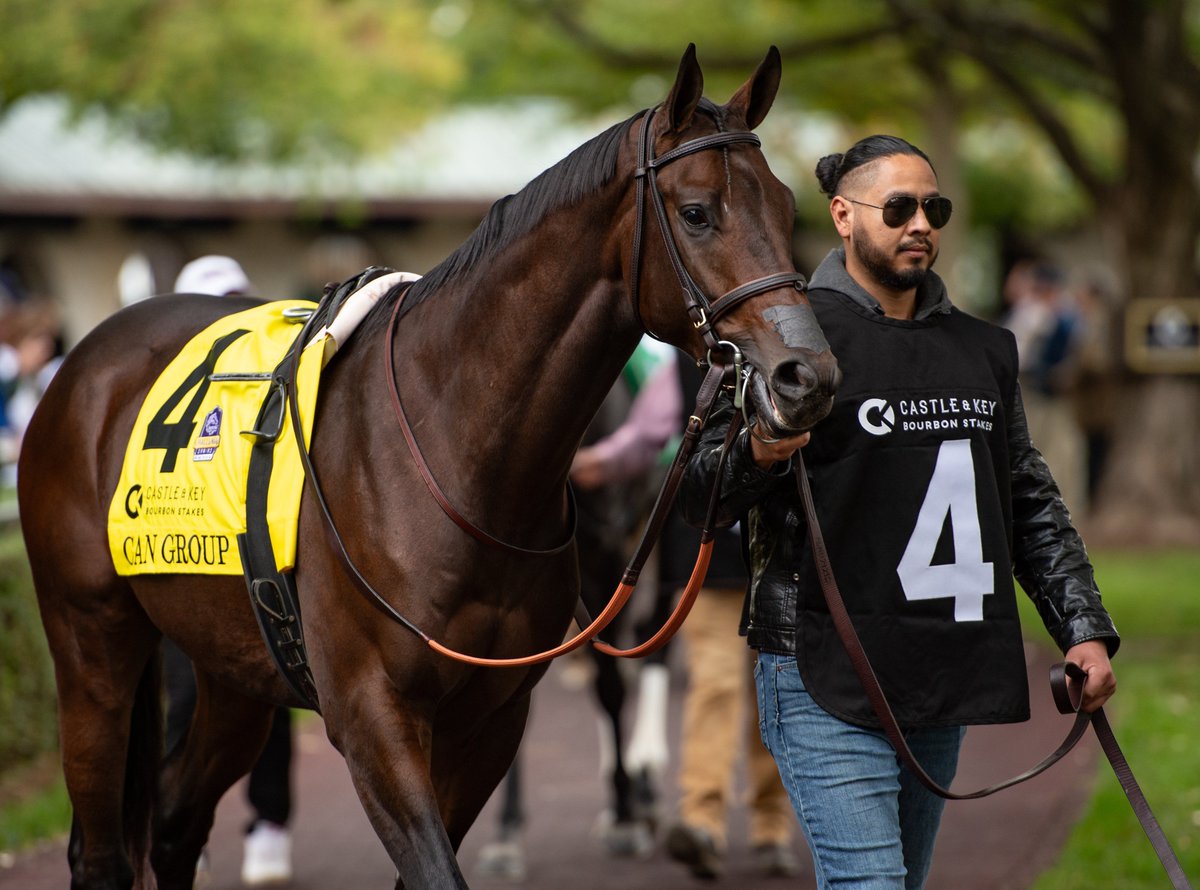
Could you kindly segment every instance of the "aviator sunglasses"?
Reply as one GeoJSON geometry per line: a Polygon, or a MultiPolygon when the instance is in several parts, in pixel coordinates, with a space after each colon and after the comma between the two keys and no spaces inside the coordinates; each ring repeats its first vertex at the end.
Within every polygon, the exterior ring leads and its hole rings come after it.
{"type": "Polygon", "coordinates": [[[899,228],[912,219],[920,205],[928,222],[932,228],[939,229],[945,226],[950,219],[953,210],[951,200],[943,196],[934,196],[921,199],[910,195],[898,195],[890,198],[881,206],[846,198],[851,203],[882,210],[882,221],[890,228],[899,228]]]}

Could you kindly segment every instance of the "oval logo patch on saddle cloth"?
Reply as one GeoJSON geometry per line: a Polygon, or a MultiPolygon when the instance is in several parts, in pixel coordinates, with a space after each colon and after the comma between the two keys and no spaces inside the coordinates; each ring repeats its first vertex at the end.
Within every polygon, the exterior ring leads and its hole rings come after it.
{"type": "MultiPolygon", "coordinates": [[[[242,575],[243,569],[236,536],[246,531],[247,471],[259,413],[272,389],[272,375],[303,327],[284,311],[316,308],[311,301],[290,300],[273,302],[220,319],[192,339],[153,384],[142,406],[127,446],[121,476],[108,513],[108,542],[118,574],[181,573],[242,575]]],[[[289,417],[267,419],[272,428],[279,424],[267,502],[267,518],[278,569],[290,569],[295,561],[297,520],[304,476],[289,417]]],[[[304,350],[297,376],[298,398],[304,435],[309,440],[323,356],[329,338],[317,336],[304,350]]]]}

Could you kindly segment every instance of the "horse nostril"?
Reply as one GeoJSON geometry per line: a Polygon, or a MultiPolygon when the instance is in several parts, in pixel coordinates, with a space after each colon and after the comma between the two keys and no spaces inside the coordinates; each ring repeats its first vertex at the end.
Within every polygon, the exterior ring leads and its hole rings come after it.
{"type": "Polygon", "coordinates": [[[808,363],[797,361],[781,363],[772,374],[771,385],[773,390],[788,399],[797,401],[802,399],[816,388],[819,383],[819,378],[817,373],[808,363]]]}
{"type": "Polygon", "coordinates": [[[841,384],[843,376],[839,366],[834,360],[826,375],[821,375],[826,378],[827,387],[831,393],[837,391],[841,384]]]}

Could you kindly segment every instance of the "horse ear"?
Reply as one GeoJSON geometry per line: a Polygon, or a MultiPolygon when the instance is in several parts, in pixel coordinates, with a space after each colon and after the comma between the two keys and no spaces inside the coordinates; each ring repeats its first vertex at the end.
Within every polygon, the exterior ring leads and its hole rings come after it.
{"type": "Polygon", "coordinates": [[[702,96],[703,88],[703,75],[696,57],[695,44],[691,42],[683,54],[675,82],[664,104],[670,132],[679,132],[687,127],[702,96]]]}
{"type": "Polygon", "coordinates": [[[754,73],[736,92],[727,104],[729,110],[742,116],[750,130],[755,129],[766,116],[776,97],[781,78],[781,58],[777,47],[772,45],[754,73]]]}

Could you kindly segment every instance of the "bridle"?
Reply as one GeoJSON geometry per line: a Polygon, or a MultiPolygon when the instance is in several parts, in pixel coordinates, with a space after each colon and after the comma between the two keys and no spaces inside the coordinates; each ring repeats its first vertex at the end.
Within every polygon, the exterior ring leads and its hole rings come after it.
{"type": "MultiPolygon", "coordinates": [[[[709,349],[709,368],[674,460],[661,489],[639,545],[608,605],[594,620],[580,603],[576,611],[581,633],[552,649],[524,657],[505,659],[481,658],[452,650],[433,639],[388,602],[359,571],[338,532],[311,461],[300,425],[295,383],[301,349],[330,304],[338,302],[331,288],[301,331],[281,384],[287,391],[292,425],[301,459],[335,553],[355,586],[379,610],[421,638],[430,648],[457,661],[484,666],[524,666],[547,662],[592,640],[610,624],[628,600],[671,509],[685,469],[728,372],[735,373],[734,390],[740,402],[743,367],[741,354],[733,344],[719,339],[714,323],[747,298],[784,286],[805,289],[805,277],[796,271],[771,274],[738,286],[711,302],[687,271],[671,231],[663,198],[657,183],[657,170],[690,154],[738,143],[761,145],[759,138],[749,131],[721,132],[687,141],[657,158],[653,156],[652,121],[657,109],[652,109],[643,116],[635,178],[637,207],[631,261],[631,298],[635,316],[647,331],[640,312],[639,289],[647,184],[669,259],[679,281],[687,313],[709,349]],[[732,352],[731,363],[724,363],[719,356],[732,352]]],[[[385,370],[397,420],[426,487],[447,516],[469,535],[487,546],[520,556],[547,556],[560,553],[574,540],[574,527],[566,541],[544,551],[520,547],[491,536],[461,514],[445,496],[423,457],[406,416],[397,385],[392,346],[404,293],[398,296],[384,337],[385,370]]],[[[683,622],[703,582],[711,554],[718,489],[713,488],[695,571],[668,622],[647,642],[625,651],[597,641],[596,647],[609,654],[636,658],[663,647],[683,622]]],[[[722,463],[740,424],[736,414],[722,452],[722,463]]],[[[366,272],[354,284],[365,285],[366,272]]]]}
{"type": "Polygon", "coordinates": [[[799,271],[777,273],[759,278],[738,286],[712,301],[695,282],[684,264],[671,229],[664,200],[657,182],[658,170],[679,159],[698,152],[740,143],[762,146],[759,137],[750,131],[723,131],[687,141],[659,157],[654,156],[652,123],[658,107],[644,114],[639,142],[638,165],[634,174],[636,181],[636,212],[631,261],[630,294],[633,311],[645,331],[657,339],[661,339],[645,322],[641,314],[640,297],[641,256],[645,222],[645,194],[648,190],[669,259],[679,284],[688,316],[710,351],[726,348],[713,327],[717,321],[746,299],[785,286],[792,286],[802,291],[806,288],[806,278],[799,271]]]}

